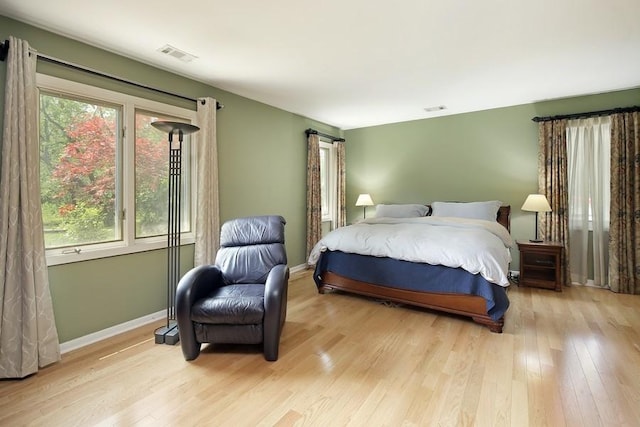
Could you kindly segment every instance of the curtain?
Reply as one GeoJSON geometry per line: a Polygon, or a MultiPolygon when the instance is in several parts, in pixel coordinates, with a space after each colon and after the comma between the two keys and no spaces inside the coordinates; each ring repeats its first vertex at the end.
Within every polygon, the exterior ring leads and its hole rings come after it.
{"type": "Polygon", "coordinates": [[[616,292],[631,294],[640,294],[640,112],[612,114],[611,145],[611,203],[609,277],[611,289],[616,292]]]}
{"type": "Polygon", "coordinates": [[[342,227],[346,225],[346,186],[345,151],[345,145],[344,141],[336,141],[334,144],[336,152],[337,174],[337,220],[336,227],[342,227]]]}
{"type": "Polygon", "coordinates": [[[11,37],[7,61],[0,185],[0,378],[22,378],[34,373],[40,368],[60,360],[60,350],[48,280],[40,199],[39,154],[39,143],[37,133],[37,90],[35,81],[36,55],[30,55],[28,42],[11,37]]]}
{"type": "Polygon", "coordinates": [[[542,239],[561,242],[564,246],[561,270],[561,282],[567,285],[569,276],[569,262],[570,246],[568,228],[567,155],[566,132],[567,120],[552,120],[539,122],[539,145],[538,174],[539,192],[548,198],[552,211],[539,216],[539,227],[542,239]]]}
{"type": "Polygon", "coordinates": [[[194,262],[194,266],[214,264],[217,251],[219,247],[220,222],[219,213],[219,191],[216,122],[217,103],[214,98],[200,98],[197,103],[197,118],[200,131],[195,134],[195,149],[197,162],[196,197],[196,208],[194,262]]]}
{"type": "Polygon", "coordinates": [[[307,143],[308,147],[307,174],[307,217],[306,254],[308,259],[311,251],[315,245],[320,239],[322,234],[321,225],[321,198],[320,159],[319,136],[316,134],[309,134],[307,143]]]}
{"type": "Polygon", "coordinates": [[[609,208],[610,204],[609,192],[610,184],[610,143],[611,121],[610,116],[585,119],[572,120],[567,123],[567,153],[569,208],[569,227],[571,279],[573,283],[586,284],[588,279],[588,268],[590,262],[593,266],[594,286],[608,287],[609,208]]]}

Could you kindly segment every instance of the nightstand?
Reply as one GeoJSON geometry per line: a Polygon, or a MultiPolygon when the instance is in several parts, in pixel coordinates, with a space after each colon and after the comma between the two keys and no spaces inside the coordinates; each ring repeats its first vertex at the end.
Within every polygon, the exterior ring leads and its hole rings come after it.
{"type": "Polygon", "coordinates": [[[551,289],[562,292],[561,273],[561,264],[563,243],[547,241],[536,243],[528,241],[517,241],[520,254],[520,271],[519,284],[525,286],[551,289]]]}

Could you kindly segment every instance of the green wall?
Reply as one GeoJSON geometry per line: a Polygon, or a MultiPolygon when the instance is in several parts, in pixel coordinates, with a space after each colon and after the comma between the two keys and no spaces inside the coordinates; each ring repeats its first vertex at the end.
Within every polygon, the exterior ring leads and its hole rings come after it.
{"type": "MultiPolygon", "coordinates": [[[[263,214],[280,214],[287,220],[286,244],[290,267],[305,263],[306,227],[306,139],[304,131],[310,127],[339,136],[340,130],[322,123],[226,92],[211,86],[161,70],[139,62],[0,16],[0,40],[7,39],[11,35],[28,41],[38,52],[141,83],[194,98],[212,95],[226,106],[219,111],[217,125],[220,179],[220,212],[222,221],[236,217],[263,214]]],[[[50,285],[60,340],[63,342],[162,310],[166,305],[165,251],[161,250],[50,267],[50,285]]],[[[39,61],[37,71],[193,109],[194,103],[132,87],[39,61]]],[[[183,272],[193,265],[193,244],[182,250],[183,272]]],[[[4,84],[6,76],[6,62],[0,64],[0,95],[4,100],[4,84]]],[[[4,115],[2,105],[0,117],[4,115]]]]}
{"type": "MultiPolygon", "coordinates": [[[[640,88],[603,94],[578,97],[415,121],[378,126],[345,131],[347,168],[347,199],[349,222],[362,216],[362,211],[353,206],[359,193],[370,193],[375,203],[429,203],[433,201],[474,201],[498,199],[511,206],[511,231],[514,239],[528,239],[534,236],[535,214],[519,210],[527,195],[538,192],[537,175],[538,137],[538,125],[532,121],[532,117],[585,112],[640,104],[640,88]]],[[[511,269],[519,269],[518,251],[513,249],[511,269]]],[[[368,215],[372,215],[375,209],[371,208],[368,215]]]]}

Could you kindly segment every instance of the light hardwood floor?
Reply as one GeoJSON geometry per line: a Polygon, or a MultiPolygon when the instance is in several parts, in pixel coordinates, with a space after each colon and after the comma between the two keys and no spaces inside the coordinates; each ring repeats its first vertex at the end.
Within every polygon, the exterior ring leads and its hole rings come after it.
{"type": "Polygon", "coordinates": [[[144,426],[255,426],[467,426],[598,426],[640,426],[640,296],[618,295],[605,290],[578,287],[566,288],[563,293],[512,286],[504,333],[496,335],[469,320],[425,310],[389,306],[367,299],[341,294],[318,295],[309,272],[294,276],[290,282],[289,309],[278,361],[266,363],[258,347],[218,346],[205,350],[195,362],[185,362],[179,347],[153,344],[153,324],[65,355],[63,361],[21,381],[0,381],[0,425],[86,426],[93,425],[144,426]]]}

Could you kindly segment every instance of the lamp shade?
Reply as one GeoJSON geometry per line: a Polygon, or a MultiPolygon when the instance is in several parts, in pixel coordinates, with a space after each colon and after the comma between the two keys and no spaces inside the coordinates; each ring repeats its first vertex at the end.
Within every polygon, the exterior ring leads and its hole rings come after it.
{"type": "Polygon", "coordinates": [[[356,202],[355,206],[373,206],[374,204],[370,195],[368,194],[360,194],[356,202]]]}
{"type": "Polygon", "coordinates": [[[530,194],[525,201],[521,209],[525,211],[540,212],[550,212],[551,208],[549,203],[545,195],[539,194],[530,194]]]}

